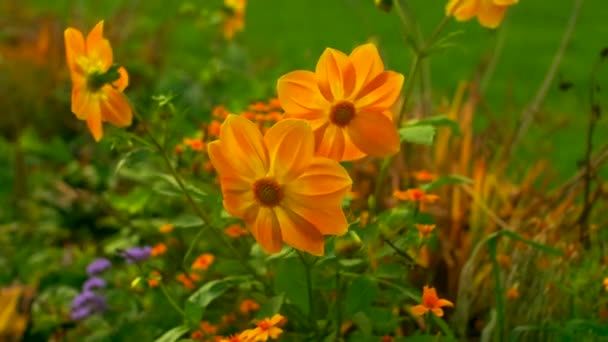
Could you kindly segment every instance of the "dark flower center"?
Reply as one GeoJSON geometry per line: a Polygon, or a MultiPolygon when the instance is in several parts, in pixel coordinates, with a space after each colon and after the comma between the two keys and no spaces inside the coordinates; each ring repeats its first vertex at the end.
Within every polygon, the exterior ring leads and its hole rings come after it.
{"type": "Polygon", "coordinates": [[[330,117],[331,122],[336,125],[342,127],[348,125],[355,115],[355,109],[354,105],[350,102],[340,102],[333,106],[331,110],[330,117]]]}
{"type": "Polygon", "coordinates": [[[271,207],[275,206],[279,204],[283,197],[283,192],[281,186],[273,179],[265,178],[258,180],[254,183],[253,188],[254,194],[257,201],[264,206],[271,207]]]}

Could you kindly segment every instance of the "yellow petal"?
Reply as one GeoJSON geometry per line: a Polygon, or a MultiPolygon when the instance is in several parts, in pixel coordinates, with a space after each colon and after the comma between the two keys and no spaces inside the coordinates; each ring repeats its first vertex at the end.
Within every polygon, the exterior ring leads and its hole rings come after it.
{"type": "Polygon", "coordinates": [[[411,310],[412,314],[416,316],[422,316],[426,314],[429,310],[428,308],[422,305],[416,305],[411,308],[411,310]]]}
{"type": "Polygon", "coordinates": [[[387,71],[380,74],[364,86],[358,94],[355,103],[357,110],[379,111],[383,111],[391,108],[398,98],[404,81],[404,75],[391,71],[387,71]]]}
{"type": "Polygon", "coordinates": [[[378,75],[384,71],[384,66],[377,49],[374,44],[369,43],[356,47],[351,53],[349,57],[355,70],[356,80],[355,88],[354,90],[355,94],[366,84],[376,77],[378,75]]]}
{"type": "Polygon", "coordinates": [[[520,1],[518,0],[495,0],[493,1],[495,5],[504,6],[508,6],[516,4],[520,1]]]}
{"type": "Polygon", "coordinates": [[[352,64],[347,55],[340,51],[331,48],[327,48],[318,60],[315,73],[318,86],[323,96],[331,102],[344,99],[351,95],[355,85],[355,72],[352,64]]]}
{"type": "Polygon", "coordinates": [[[286,243],[296,249],[307,252],[314,255],[320,256],[324,254],[324,239],[322,235],[315,227],[315,226],[303,218],[287,208],[281,207],[274,208],[278,220],[280,224],[282,237],[286,243]]]}
{"type": "Polygon", "coordinates": [[[470,19],[476,15],[478,11],[479,7],[479,0],[451,0],[446,7],[446,15],[449,16],[453,15],[458,21],[465,21],[470,19]]]}
{"type": "Polygon", "coordinates": [[[120,76],[119,79],[114,82],[113,85],[115,87],[119,90],[117,91],[123,92],[126,87],[128,86],[129,82],[129,77],[127,72],[125,68],[121,66],[118,70],[120,76]]]}
{"type": "Polygon", "coordinates": [[[380,157],[385,157],[397,153],[400,148],[399,136],[396,128],[391,120],[381,113],[363,112],[359,112],[354,118],[347,127],[348,134],[356,146],[364,152],[371,156],[380,157]]]}
{"type": "Polygon", "coordinates": [[[320,92],[314,73],[309,71],[294,71],[282,76],[277,82],[277,92],[280,103],[286,114],[300,118],[310,120],[315,120],[328,117],[326,113],[330,105],[320,92]]]}
{"type": "Polygon", "coordinates": [[[264,141],[268,149],[270,160],[269,177],[275,177],[280,183],[286,183],[290,180],[296,178],[311,161],[314,154],[314,137],[310,126],[306,121],[298,119],[285,119],[278,122],[268,129],[264,137],[264,141]]]}
{"type": "Polygon", "coordinates": [[[131,125],[132,119],[132,111],[129,102],[123,94],[109,85],[105,85],[103,89],[106,99],[100,102],[102,119],[109,122],[118,127],[125,127],[131,125]]]}
{"type": "Polygon", "coordinates": [[[230,159],[229,163],[240,176],[256,180],[265,176],[269,168],[269,160],[267,151],[264,145],[262,135],[257,126],[247,119],[242,116],[232,114],[228,115],[221,127],[219,137],[222,153],[230,159]]]}
{"type": "Polygon", "coordinates": [[[279,222],[272,208],[265,207],[260,207],[257,217],[251,228],[252,235],[264,250],[268,253],[277,253],[281,251],[282,247],[282,237],[279,222]]]}
{"type": "Polygon", "coordinates": [[[80,56],[84,56],[86,52],[85,49],[85,43],[84,38],[81,32],[73,28],[69,28],[64,31],[64,37],[66,53],[66,57],[67,63],[71,73],[78,72],[82,72],[76,63],[76,59],[80,56]]]}
{"type": "Polygon", "coordinates": [[[507,6],[500,6],[494,5],[491,1],[493,0],[481,0],[481,5],[479,9],[478,16],[478,20],[481,25],[485,27],[493,29],[499,26],[503,19],[506,12],[507,6]]]}
{"type": "Polygon", "coordinates": [[[102,70],[105,71],[112,65],[113,59],[113,54],[112,49],[108,40],[103,37],[103,26],[104,22],[100,21],[92,30],[88,35],[86,39],[86,49],[87,55],[91,61],[101,63],[102,70]]]}

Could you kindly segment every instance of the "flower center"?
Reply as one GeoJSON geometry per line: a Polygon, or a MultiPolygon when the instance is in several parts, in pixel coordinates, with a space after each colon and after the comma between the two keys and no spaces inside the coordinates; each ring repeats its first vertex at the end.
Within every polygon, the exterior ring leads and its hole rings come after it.
{"type": "Polygon", "coordinates": [[[340,102],[333,106],[331,110],[330,117],[331,122],[336,125],[342,127],[348,125],[355,115],[355,109],[354,105],[350,102],[340,102]]]}
{"type": "Polygon", "coordinates": [[[262,330],[269,330],[271,328],[271,324],[266,320],[265,320],[258,323],[258,327],[262,330]]]}
{"type": "Polygon", "coordinates": [[[279,204],[283,197],[283,193],[282,189],[278,183],[272,179],[264,178],[258,180],[254,183],[253,188],[254,194],[258,202],[264,206],[273,207],[279,204]]]}

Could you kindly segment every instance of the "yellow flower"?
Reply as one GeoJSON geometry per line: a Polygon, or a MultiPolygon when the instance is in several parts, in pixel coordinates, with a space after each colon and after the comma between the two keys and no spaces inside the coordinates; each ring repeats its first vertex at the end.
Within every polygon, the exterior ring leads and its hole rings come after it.
{"type": "Polygon", "coordinates": [[[270,338],[271,339],[277,339],[280,335],[284,331],[278,327],[282,325],[286,322],[284,317],[280,314],[276,314],[271,318],[266,318],[261,321],[257,322],[257,327],[253,329],[249,329],[244,331],[240,334],[241,341],[266,341],[270,338]]]}
{"type": "Polygon", "coordinates": [[[495,28],[499,26],[503,19],[506,11],[510,6],[517,4],[520,0],[450,0],[446,7],[446,16],[454,16],[459,21],[466,21],[476,16],[481,25],[488,28],[495,28]]]}
{"type": "Polygon", "coordinates": [[[442,307],[452,307],[454,306],[452,302],[445,299],[440,299],[437,295],[435,288],[424,286],[423,291],[422,299],[422,303],[411,308],[411,313],[417,316],[421,316],[425,314],[430,311],[438,317],[442,317],[444,313],[442,307]]]}
{"type": "Polygon", "coordinates": [[[393,121],[393,114],[391,108],[398,98],[404,79],[403,75],[390,71],[384,71],[384,65],[375,46],[371,44],[365,44],[354,49],[349,56],[338,50],[327,48],[318,61],[315,72],[301,70],[288,73],[280,78],[277,85],[278,97],[287,117],[300,118],[310,121],[315,135],[317,154],[340,161],[360,159],[366,155],[382,157],[398,153],[400,146],[398,133],[393,121]]]}
{"type": "Polygon", "coordinates": [[[223,29],[224,38],[228,40],[232,40],[237,32],[243,31],[245,25],[244,21],[245,15],[246,0],[224,0],[225,12],[224,14],[223,29]]]}
{"type": "Polygon", "coordinates": [[[347,232],[347,221],[341,207],[341,202],[350,189],[352,182],[346,170],[336,161],[314,155],[314,137],[309,125],[305,120],[285,119],[270,127],[264,137],[252,122],[241,116],[229,115],[222,125],[219,140],[208,143],[208,153],[211,161],[219,174],[225,210],[233,216],[242,219],[263,249],[269,253],[278,253],[282,248],[283,241],[296,249],[302,250],[315,255],[324,255],[324,235],[341,235],[347,232]]]}
{"type": "Polygon", "coordinates": [[[96,141],[100,140],[103,135],[102,122],[108,122],[119,127],[130,126],[132,119],[132,111],[127,99],[122,92],[127,87],[129,79],[127,72],[123,67],[118,68],[113,63],[113,53],[109,41],[103,37],[103,21],[100,21],[87,36],[86,42],[81,32],[73,28],[66,29],[64,33],[65,39],[66,57],[70,72],[72,83],[72,111],[79,120],[86,120],[89,129],[96,141]]]}

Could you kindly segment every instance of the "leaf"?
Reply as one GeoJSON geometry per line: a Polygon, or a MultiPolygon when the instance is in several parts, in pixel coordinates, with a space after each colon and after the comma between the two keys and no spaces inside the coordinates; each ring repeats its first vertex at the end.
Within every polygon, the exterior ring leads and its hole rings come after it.
{"type": "Polygon", "coordinates": [[[240,276],[234,276],[218,280],[214,280],[207,283],[196,291],[196,292],[189,297],[186,303],[186,309],[187,313],[191,314],[197,323],[203,317],[205,309],[212,301],[220,296],[229,289],[244,281],[248,281],[250,277],[240,276]],[[192,307],[193,305],[198,307],[198,309],[192,307]]]}
{"type": "Polygon", "coordinates": [[[172,342],[176,341],[182,336],[190,330],[190,327],[182,325],[173,328],[170,330],[166,332],[160,337],[155,340],[155,342],[172,342]]]}
{"type": "Polygon", "coordinates": [[[116,176],[124,166],[130,161],[137,158],[138,157],[142,154],[144,154],[141,152],[147,152],[151,150],[148,148],[137,148],[128,152],[120,159],[116,165],[114,172],[116,176]]]}
{"type": "Polygon", "coordinates": [[[416,125],[414,126],[408,126],[404,127],[399,130],[400,140],[402,142],[407,142],[411,143],[428,145],[432,145],[434,139],[436,128],[430,125],[416,125]]]}
{"type": "Polygon", "coordinates": [[[429,183],[422,185],[420,188],[426,192],[430,192],[438,188],[446,185],[457,184],[470,184],[474,182],[471,179],[463,176],[455,175],[446,175],[439,178],[429,183]]]}
{"type": "Polygon", "coordinates": [[[418,120],[412,120],[408,122],[406,127],[410,127],[425,126],[429,125],[435,127],[446,127],[450,129],[453,134],[457,136],[461,136],[462,132],[458,123],[444,115],[439,115],[427,118],[418,120]]]}
{"type": "Polygon", "coordinates": [[[353,315],[361,311],[364,311],[372,305],[378,293],[378,288],[376,283],[368,277],[363,276],[357,278],[352,281],[346,293],[346,297],[345,310],[347,315],[353,315]]]}
{"type": "Polygon", "coordinates": [[[372,326],[371,322],[367,316],[364,312],[357,312],[352,318],[352,320],[359,329],[365,336],[365,337],[369,339],[371,337],[372,333],[372,326]]]}
{"type": "Polygon", "coordinates": [[[308,315],[310,306],[308,298],[306,276],[306,269],[299,259],[292,257],[278,260],[278,264],[276,272],[275,271],[276,276],[274,284],[275,288],[275,293],[284,294],[286,299],[296,306],[306,315],[308,315]]]}
{"type": "Polygon", "coordinates": [[[262,305],[258,311],[255,316],[256,319],[262,319],[266,317],[271,317],[275,314],[279,313],[284,301],[284,294],[281,294],[270,299],[262,305]]]}

